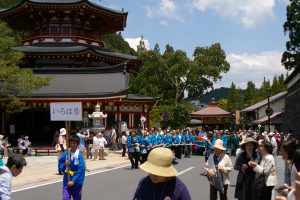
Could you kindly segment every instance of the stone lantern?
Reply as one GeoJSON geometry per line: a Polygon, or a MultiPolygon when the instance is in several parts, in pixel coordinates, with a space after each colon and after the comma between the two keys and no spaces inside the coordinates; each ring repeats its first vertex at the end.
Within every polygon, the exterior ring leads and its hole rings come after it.
{"type": "Polygon", "coordinates": [[[95,112],[92,113],[87,116],[93,120],[93,125],[92,130],[100,132],[101,131],[105,129],[105,128],[103,124],[103,118],[107,118],[107,114],[102,114],[104,113],[100,111],[100,106],[97,102],[97,105],[95,107],[95,112]]]}

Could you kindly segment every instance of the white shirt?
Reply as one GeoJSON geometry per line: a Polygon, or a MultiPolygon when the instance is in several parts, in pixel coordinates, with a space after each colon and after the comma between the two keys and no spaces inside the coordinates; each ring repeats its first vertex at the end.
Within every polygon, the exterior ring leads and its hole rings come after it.
{"type": "Polygon", "coordinates": [[[23,139],[21,138],[20,138],[17,140],[18,144],[18,148],[22,150],[26,149],[25,145],[23,144],[25,144],[23,139]]]}
{"type": "Polygon", "coordinates": [[[126,144],[127,142],[127,138],[124,134],[121,139],[121,142],[122,144],[126,144]]]}
{"type": "Polygon", "coordinates": [[[257,175],[264,173],[266,178],[266,186],[273,186],[277,185],[276,167],[275,161],[274,157],[270,154],[267,154],[263,156],[261,161],[260,164],[253,168],[257,175]]]}
{"type": "Polygon", "coordinates": [[[93,148],[96,149],[100,149],[105,147],[105,144],[107,144],[107,142],[105,138],[103,137],[98,137],[94,136],[93,141],[93,148]]]}
{"type": "Polygon", "coordinates": [[[0,199],[3,200],[9,200],[12,198],[10,197],[11,191],[11,187],[12,177],[13,177],[11,172],[9,168],[4,165],[0,167],[0,199]]]}

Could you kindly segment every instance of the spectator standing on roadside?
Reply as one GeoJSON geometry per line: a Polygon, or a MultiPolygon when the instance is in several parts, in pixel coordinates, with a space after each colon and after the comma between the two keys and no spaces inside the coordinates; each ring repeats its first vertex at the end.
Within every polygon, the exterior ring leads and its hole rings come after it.
{"type": "Polygon", "coordinates": [[[116,142],[117,138],[116,127],[114,126],[112,126],[111,136],[110,137],[112,145],[112,150],[117,150],[117,143],[116,142]]]}
{"type": "Polygon", "coordinates": [[[85,166],[86,166],[86,149],[85,144],[86,138],[90,137],[89,136],[89,131],[87,130],[86,129],[87,135],[83,134],[82,129],[79,129],[76,134],[79,138],[80,140],[80,144],[79,142],[78,148],[80,152],[83,157],[85,166]]]}
{"type": "Polygon", "coordinates": [[[240,146],[240,147],[243,151],[237,158],[234,167],[234,169],[238,171],[238,174],[236,184],[235,193],[234,197],[238,199],[239,200],[255,200],[254,192],[254,188],[255,176],[256,175],[255,171],[253,171],[252,167],[249,166],[249,162],[252,161],[258,162],[259,157],[256,151],[258,147],[258,142],[254,139],[250,137],[249,137],[244,140],[244,141],[240,146]]]}
{"type": "Polygon", "coordinates": [[[25,159],[22,155],[18,154],[12,154],[8,157],[7,164],[0,167],[0,199],[3,200],[10,200],[11,198],[11,191],[12,177],[15,177],[19,175],[22,171],[23,167],[27,164],[25,159]]]}
{"type": "Polygon", "coordinates": [[[24,139],[24,145],[27,149],[27,155],[30,156],[31,156],[32,149],[31,146],[31,142],[29,140],[29,136],[25,136],[24,139]]]}
{"type": "MultiPolygon", "coordinates": [[[[65,128],[61,128],[60,130],[60,134],[58,138],[58,142],[56,146],[57,153],[58,159],[59,160],[64,151],[68,150],[66,148],[66,130],[65,128]]],[[[62,173],[58,170],[60,175],[62,175],[62,173]]]]}
{"type": "Polygon", "coordinates": [[[126,152],[126,148],[127,140],[126,131],[122,131],[122,133],[121,142],[123,151],[122,152],[122,157],[125,157],[126,152]]]}
{"type": "Polygon", "coordinates": [[[20,152],[21,150],[22,155],[26,155],[28,150],[25,145],[24,136],[25,135],[21,135],[19,139],[18,137],[17,144],[18,142],[18,148],[20,152]]]}

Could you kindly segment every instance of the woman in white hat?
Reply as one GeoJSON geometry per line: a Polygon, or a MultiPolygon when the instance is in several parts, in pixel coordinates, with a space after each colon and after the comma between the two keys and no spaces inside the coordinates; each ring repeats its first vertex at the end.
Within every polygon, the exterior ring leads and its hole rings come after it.
{"type": "Polygon", "coordinates": [[[207,161],[205,167],[206,172],[207,170],[207,176],[210,182],[210,200],[217,200],[217,194],[219,190],[220,199],[223,200],[227,200],[227,192],[228,186],[230,183],[229,178],[229,174],[233,169],[233,165],[231,161],[229,156],[225,153],[226,148],[225,148],[221,139],[217,139],[213,147],[214,153],[210,155],[210,156],[207,161]],[[222,186],[223,183],[223,187],[218,187],[215,183],[214,180],[217,176],[221,177],[221,186],[222,186]]]}
{"type": "Polygon", "coordinates": [[[187,200],[191,200],[190,195],[184,183],[180,179],[176,177],[177,171],[172,165],[173,155],[172,151],[167,148],[159,147],[154,149],[149,153],[147,161],[139,167],[150,175],[142,179],[139,183],[133,198],[133,200],[152,200],[154,199],[159,200],[168,199],[177,200],[182,199],[187,200]]]}

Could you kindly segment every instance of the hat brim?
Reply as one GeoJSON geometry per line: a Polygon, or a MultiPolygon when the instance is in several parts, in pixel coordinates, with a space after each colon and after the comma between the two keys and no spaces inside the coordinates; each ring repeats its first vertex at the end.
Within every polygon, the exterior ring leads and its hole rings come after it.
{"type": "Polygon", "coordinates": [[[225,150],[227,149],[224,147],[219,146],[215,145],[212,147],[214,149],[225,150]]]}
{"type": "Polygon", "coordinates": [[[173,177],[177,175],[177,171],[172,165],[167,167],[158,166],[151,163],[147,161],[146,162],[141,165],[140,164],[140,169],[141,169],[146,172],[150,174],[151,174],[163,177],[173,177]]]}
{"type": "Polygon", "coordinates": [[[240,145],[241,149],[244,149],[245,151],[245,145],[248,143],[253,143],[254,147],[254,149],[257,149],[258,147],[258,142],[254,141],[247,141],[249,142],[244,142],[244,143],[240,145]]]}

